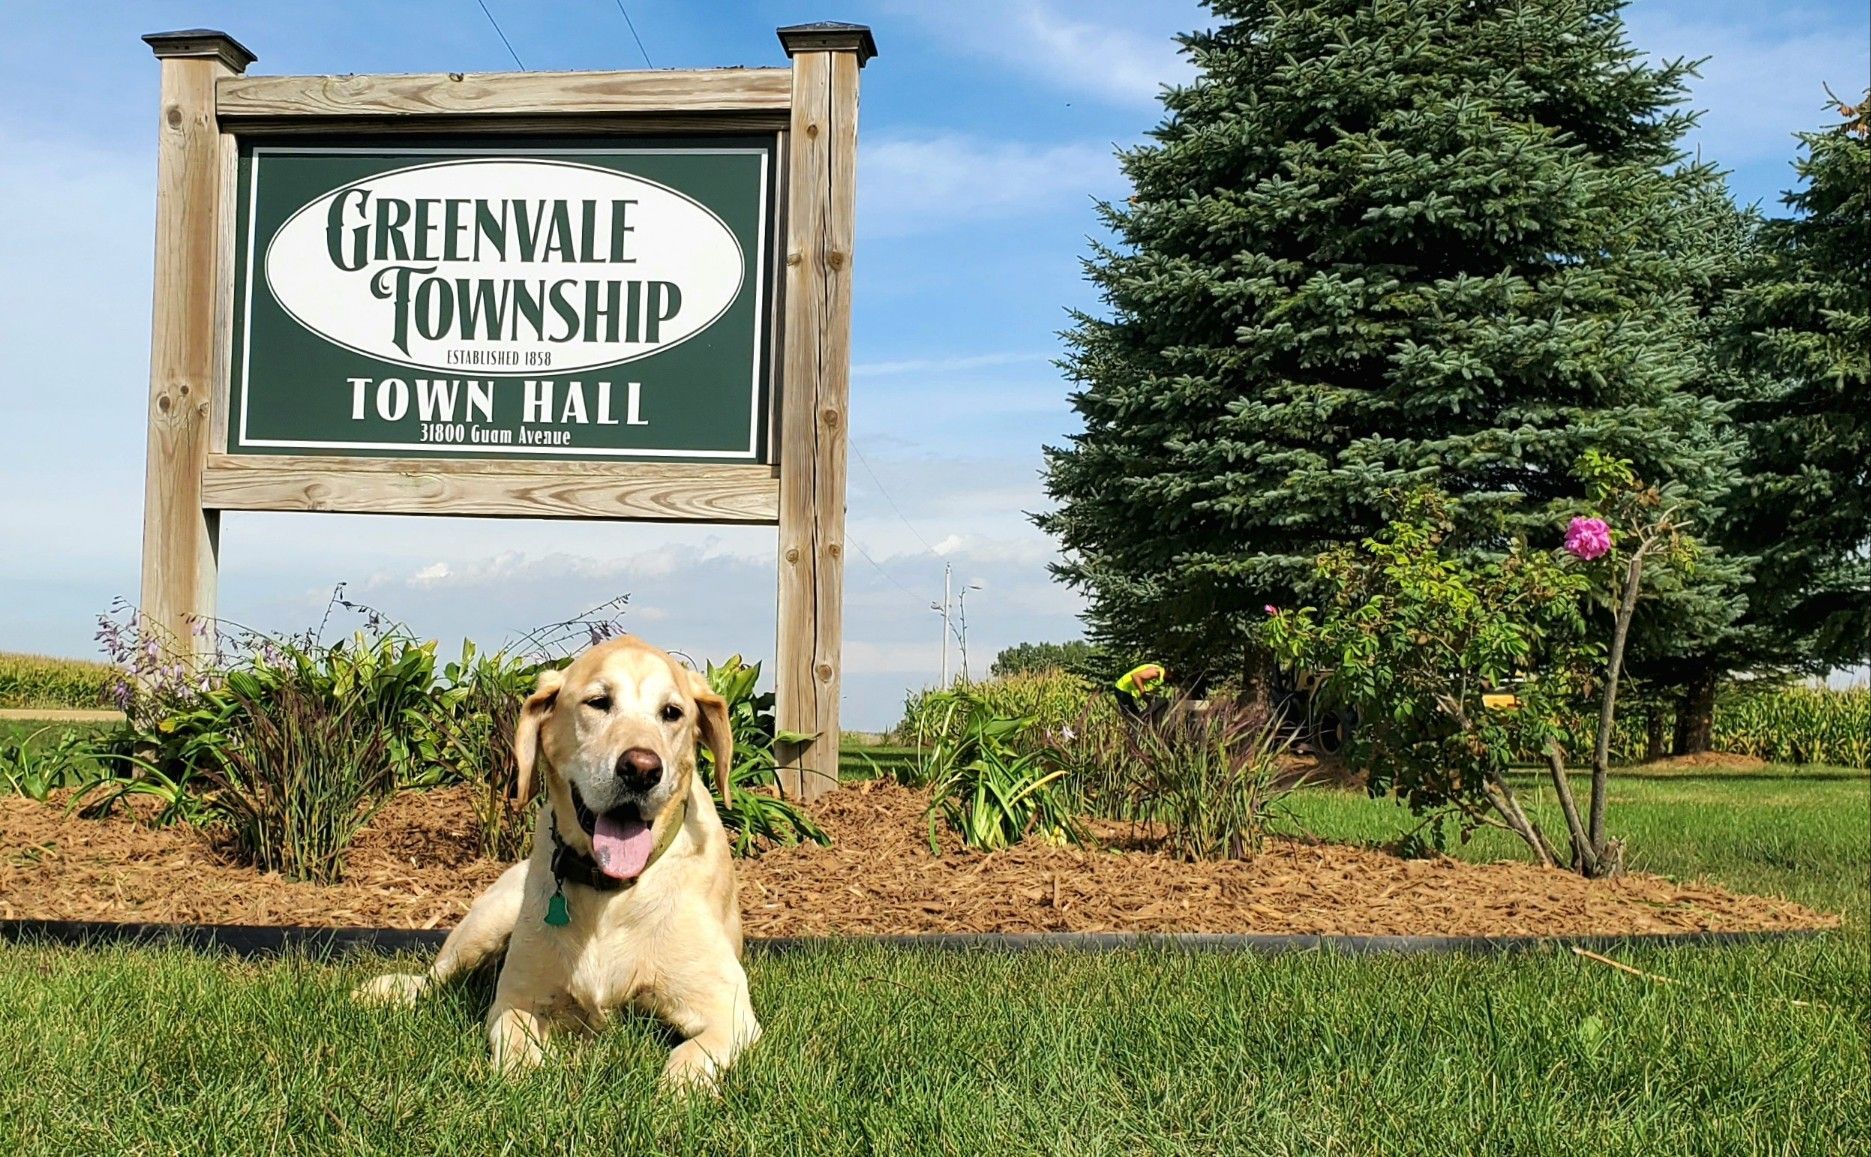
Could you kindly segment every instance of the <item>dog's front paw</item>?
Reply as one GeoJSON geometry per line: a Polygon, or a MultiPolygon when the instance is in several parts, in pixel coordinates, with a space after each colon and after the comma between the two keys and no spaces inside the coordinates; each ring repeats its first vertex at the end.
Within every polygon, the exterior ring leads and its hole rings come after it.
{"type": "Polygon", "coordinates": [[[425,975],[410,973],[382,975],[356,987],[352,993],[352,999],[359,1004],[406,1006],[414,1005],[431,984],[431,978],[425,975]]]}
{"type": "Polygon", "coordinates": [[[712,1055],[694,1039],[675,1047],[659,1080],[659,1089],[665,1093],[679,1096],[693,1094],[719,1096],[718,1080],[721,1067],[712,1055]]]}
{"type": "Polygon", "coordinates": [[[545,1060],[544,1047],[548,1038],[549,1027],[546,1018],[532,1012],[517,1008],[496,1006],[490,1013],[488,1025],[491,1057],[495,1070],[504,1076],[513,1076],[538,1066],[545,1060]]]}

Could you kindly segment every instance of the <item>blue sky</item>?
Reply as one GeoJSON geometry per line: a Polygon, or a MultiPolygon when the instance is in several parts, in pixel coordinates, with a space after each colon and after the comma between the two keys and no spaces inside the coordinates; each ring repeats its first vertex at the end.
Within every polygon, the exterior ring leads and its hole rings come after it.
{"type": "MultiPolygon", "coordinates": [[[[905,690],[936,681],[941,625],[927,604],[940,597],[945,562],[968,584],[969,657],[977,670],[1010,642],[1076,635],[1078,600],[1047,578],[1051,545],[1023,516],[1044,505],[1039,448],[1074,428],[1055,358],[1066,308],[1096,305],[1079,275],[1095,197],[1123,193],[1112,147],[1136,142],[1158,119],[1157,86],[1188,77],[1169,36],[1205,22],[1202,10],[1182,0],[965,0],[818,5],[627,0],[654,66],[784,65],[774,27],[823,18],[871,24],[882,53],[863,73],[848,519],[846,723],[877,728],[892,722],[905,690]]],[[[200,25],[225,29],[258,54],[255,74],[507,70],[514,62],[474,0],[350,3],[11,0],[0,65],[0,310],[0,399],[7,417],[0,487],[0,648],[89,656],[95,615],[116,595],[136,597],[144,443],[157,68],[139,34],[200,25]]],[[[262,629],[293,630],[314,621],[335,582],[428,635],[495,641],[628,591],[634,630],[698,657],[772,653],[774,575],[771,530],[230,513],[222,522],[222,615],[262,629]]],[[[1842,96],[1861,90],[1868,74],[1866,11],[1861,0],[1779,4],[1642,0],[1627,12],[1635,43],[1658,56],[1710,57],[1692,103],[1706,112],[1692,145],[1727,169],[1738,198],[1772,206],[1792,180],[1793,132],[1822,123],[1825,83],[1842,96]]],[[[635,68],[645,65],[613,0],[486,0],[527,69],[635,68]]]]}

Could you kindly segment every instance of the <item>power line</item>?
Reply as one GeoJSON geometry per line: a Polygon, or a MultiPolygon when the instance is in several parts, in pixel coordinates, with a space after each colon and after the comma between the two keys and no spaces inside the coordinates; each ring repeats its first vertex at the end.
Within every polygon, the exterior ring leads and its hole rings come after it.
{"type": "Polygon", "coordinates": [[[875,569],[894,585],[921,603],[923,597],[918,595],[884,568],[847,532],[846,539],[855,550],[875,569]]]}
{"type": "Polygon", "coordinates": [[[849,447],[857,456],[879,491],[899,518],[930,554],[939,559],[943,558],[941,553],[933,548],[901,511],[855,442],[850,442],[849,447]]]}
{"type": "MultiPolygon", "coordinates": [[[[930,608],[941,613],[944,619],[943,676],[945,686],[947,681],[947,641],[951,635],[961,644],[965,671],[966,661],[965,618],[958,623],[952,623],[948,611],[948,562],[928,542],[902,512],[860,449],[853,443],[847,443],[850,450],[854,452],[880,493],[899,518],[932,557],[945,562],[945,585],[943,602],[929,604],[930,608]]],[[[876,563],[856,542],[851,543],[868,562],[894,584],[913,598],[921,599],[876,563]]],[[[965,616],[965,591],[963,595],[965,616]]]]}
{"type": "Polygon", "coordinates": [[[622,0],[615,0],[616,6],[623,18],[645,61],[647,67],[651,68],[655,67],[650,60],[641,38],[638,34],[622,0]]]}
{"type": "MultiPolygon", "coordinates": [[[[918,603],[922,603],[922,597],[912,590],[884,568],[847,532],[845,538],[847,543],[858,552],[860,556],[892,584],[918,603]]],[[[965,647],[965,635],[951,625],[942,604],[930,602],[928,608],[944,614],[944,677],[946,681],[946,653],[947,639],[951,635],[965,647]]]]}
{"type": "Polygon", "coordinates": [[[527,71],[501,27],[484,0],[475,0],[494,29],[497,35],[521,71],[527,71]]]}
{"type": "MultiPolygon", "coordinates": [[[[855,453],[879,491],[891,508],[931,556],[948,565],[942,555],[933,548],[901,511],[876,473],[855,443],[848,443],[850,450],[855,453]]],[[[945,637],[952,636],[965,647],[965,634],[958,624],[951,623],[942,603],[930,603],[930,608],[944,612],[945,637]]],[[[920,598],[878,565],[855,541],[851,545],[857,546],[861,555],[896,585],[914,598],[920,598]]]]}

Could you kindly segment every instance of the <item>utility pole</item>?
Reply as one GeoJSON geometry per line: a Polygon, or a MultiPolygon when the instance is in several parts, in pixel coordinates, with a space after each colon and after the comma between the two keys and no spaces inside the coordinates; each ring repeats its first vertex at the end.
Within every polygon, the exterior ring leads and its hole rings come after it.
{"type": "Polygon", "coordinates": [[[948,647],[951,630],[950,624],[951,582],[952,564],[945,563],[944,572],[944,596],[941,604],[931,603],[929,608],[942,614],[942,650],[941,687],[945,689],[949,686],[948,647]]]}
{"type": "Polygon", "coordinates": [[[971,678],[969,667],[966,636],[967,632],[967,623],[965,605],[965,599],[967,591],[983,589],[980,583],[969,583],[958,594],[958,636],[962,679],[964,683],[970,682],[971,678]]]}

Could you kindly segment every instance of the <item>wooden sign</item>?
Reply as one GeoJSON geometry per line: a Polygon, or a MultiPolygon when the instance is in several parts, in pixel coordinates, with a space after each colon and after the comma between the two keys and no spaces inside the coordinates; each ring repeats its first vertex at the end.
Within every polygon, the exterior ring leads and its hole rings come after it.
{"type": "Polygon", "coordinates": [[[777,725],[818,738],[781,754],[783,790],[808,799],[836,785],[850,308],[858,70],[876,51],[866,27],[820,23],[779,29],[790,69],[249,78],[253,55],[224,33],[199,30],[145,36],[163,65],[142,612],[182,646],[211,647],[190,628],[213,620],[220,510],[277,510],[777,524],[778,533],[777,725]]]}

